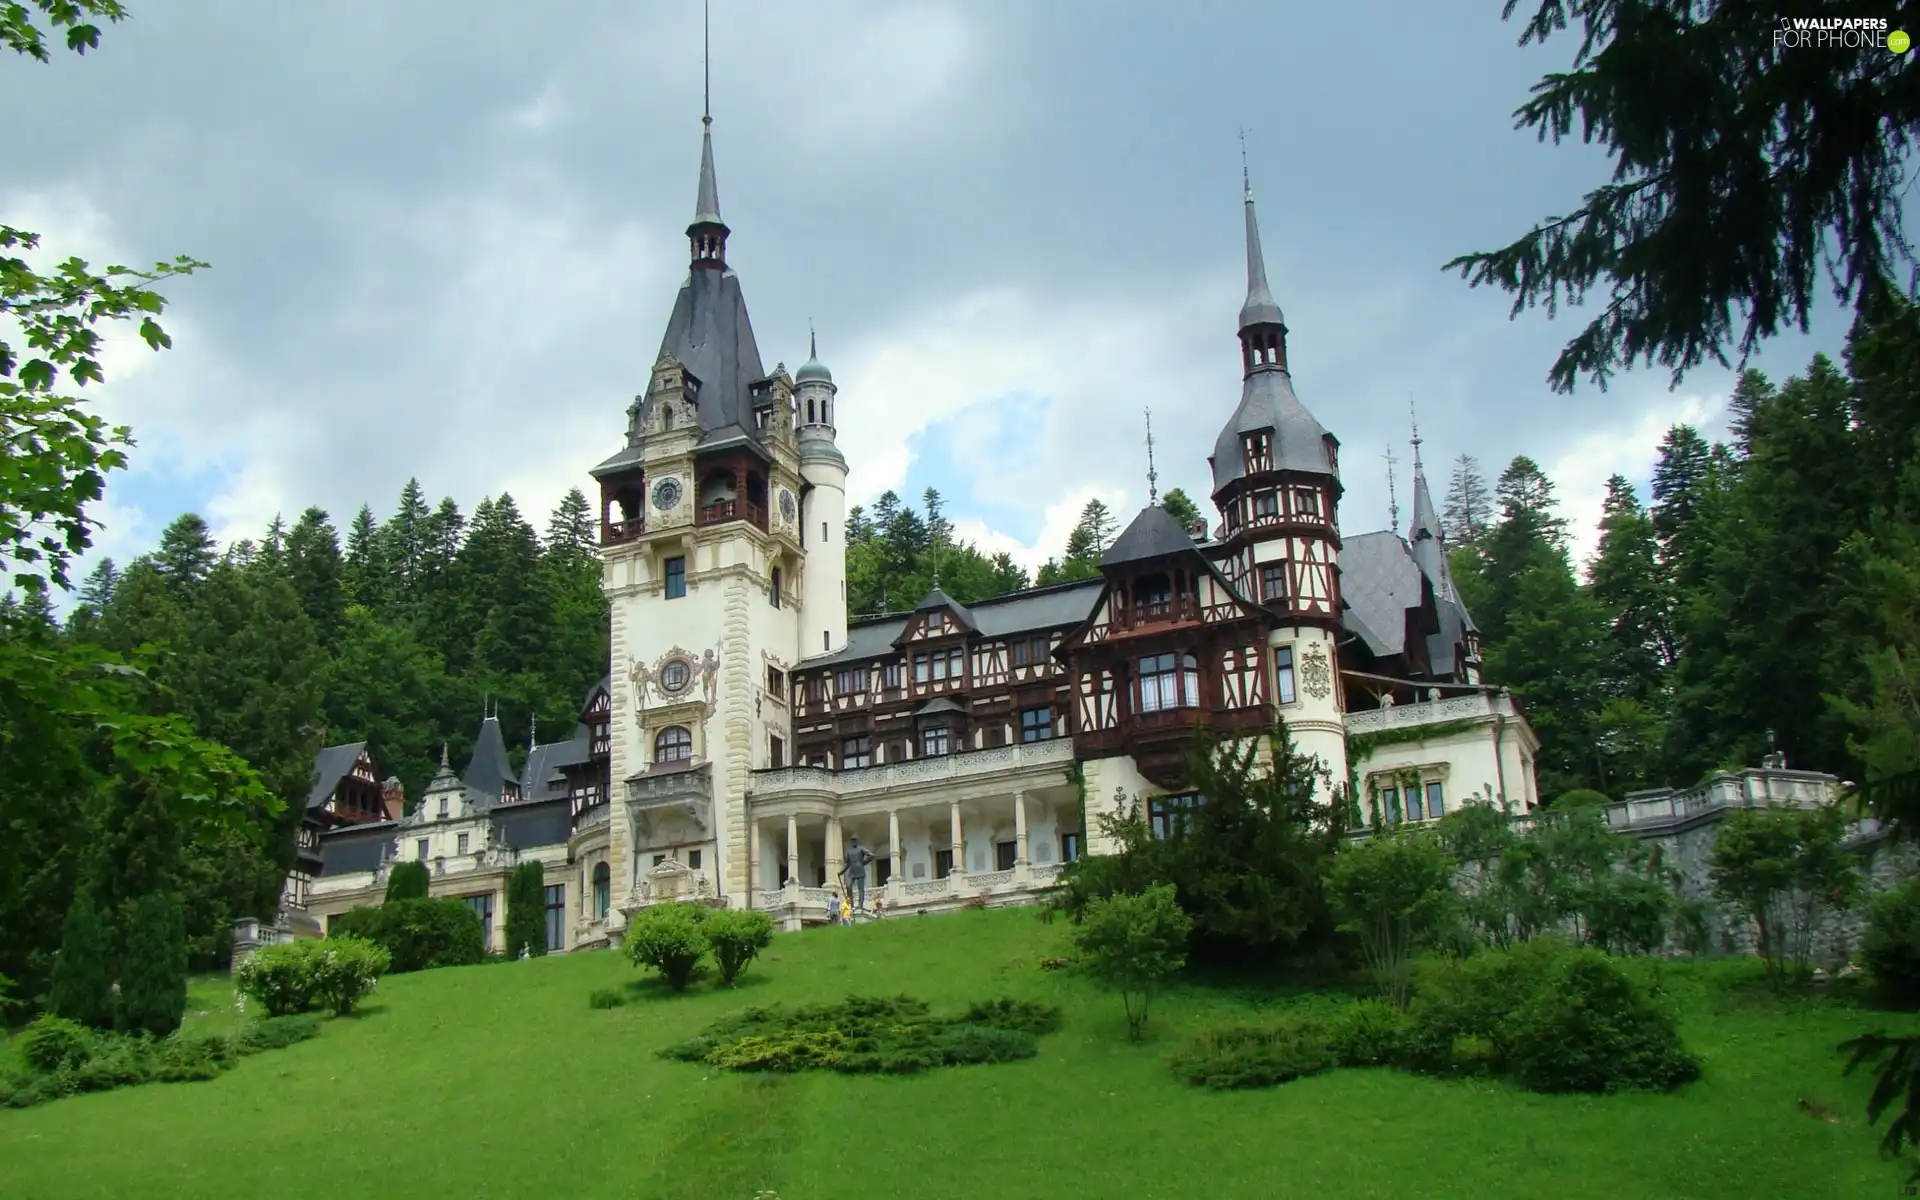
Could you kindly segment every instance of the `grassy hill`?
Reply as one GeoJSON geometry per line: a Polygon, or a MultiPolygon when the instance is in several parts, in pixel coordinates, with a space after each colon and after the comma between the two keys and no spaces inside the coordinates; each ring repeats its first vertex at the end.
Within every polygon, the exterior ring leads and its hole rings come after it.
{"type": "MultiPolygon", "coordinates": [[[[1065,929],[1012,909],[783,934],[734,992],[703,985],[678,998],[644,985],[624,1008],[591,1011],[588,993],[642,978],[621,956],[602,952],[385,979],[364,1016],[331,1022],[319,1039],[252,1058],[212,1083],[152,1085],[0,1113],[0,1195],[11,1200],[92,1197],[593,1197],[749,1200],[765,1188],[788,1200],[836,1197],[1021,1200],[1064,1197],[1565,1198],[1886,1197],[1899,1194],[1903,1168],[1878,1160],[1861,1113],[1867,1082],[1841,1079],[1834,1043],[1886,1020],[1820,1001],[1764,1002],[1717,985],[1727,968],[1675,967],[1689,997],[1683,1036],[1707,1061],[1705,1080],[1671,1096],[1555,1097],[1379,1070],[1339,1071],[1260,1092],[1208,1094],[1174,1079],[1163,1057],[1196,1029],[1257,1008],[1327,1002],[1326,998],[1184,988],[1159,1002],[1149,1044],[1128,1045],[1119,1001],[1038,962],[1064,949],[1065,929]],[[1061,1004],[1068,1018],[1035,1060],[898,1077],[736,1077],[655,1056],[738,1006],[905,992],[945,1009],[1008,994],[1061,1004]]],[[[235,1020],[225,981],[207,981],[193,995],[208,1024],[235,1020]]]]}

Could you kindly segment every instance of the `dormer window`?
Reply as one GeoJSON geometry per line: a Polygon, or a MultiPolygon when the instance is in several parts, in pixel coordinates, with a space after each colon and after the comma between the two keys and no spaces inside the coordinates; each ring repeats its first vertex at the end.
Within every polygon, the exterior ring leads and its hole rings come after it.
{"type": "Polygon", "coordinates": [[[1172,591],[1169,579],[1164,575],[1148,575],[1136,580],[1133,587],[1134,600],[1137,614],[1142,617],[1165,617],[1171,610],[1172,591]]]}
{"type": "Polygon", "coordinates": [[[1269,432],[1261,431],[1243,435],[1243,442],[1247,473],[1263,472],[1270,469],[1271,459],[1271,436],[1269,432]]]}
{"type": "Polygon", "coordinates": [[[1301,487],[1294,490],[1294,509],[1297,516],[1317,520],[1320,516],[1319,493],[1314,488],[1301,487]]]}

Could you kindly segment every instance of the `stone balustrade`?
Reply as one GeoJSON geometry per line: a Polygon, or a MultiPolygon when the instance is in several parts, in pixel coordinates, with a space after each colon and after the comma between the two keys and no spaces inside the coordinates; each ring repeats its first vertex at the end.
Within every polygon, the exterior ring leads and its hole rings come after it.
{"type": "Polygon", "coordinates": [[[1345,727],[1350,736],[1418,726],[1501,716],[1516,717],[1511,698],[1503,694],[1475,693],[1397,706],[1349,713],[1345,717],[1345,727]]]}

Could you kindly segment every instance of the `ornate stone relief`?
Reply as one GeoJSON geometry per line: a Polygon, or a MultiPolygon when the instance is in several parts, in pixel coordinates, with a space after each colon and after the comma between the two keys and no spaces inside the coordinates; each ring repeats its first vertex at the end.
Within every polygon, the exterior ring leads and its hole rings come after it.
{"type": "Polygon", "coordinates": [[[1333,683],[1330,665],[1323,646],[1313,645],[1304,652],[1301,661],[1301,680],[1304,690],[1315,699],[1324,700],[1331,694],[1333,683]]]}
{"type": "Polygon", "coordinates": [[[694,687],[698,684],[702,701],[702,721],[711,716],[716,704],[717,675],[721,659],[713,648],[706,649],[697,657],[690,651],[676,645],[650,663],[631,658],[628,677],[633,693],[636,724],[644,726],[650,695],[668,704],[684,703],[691,699],[694,687]]]}

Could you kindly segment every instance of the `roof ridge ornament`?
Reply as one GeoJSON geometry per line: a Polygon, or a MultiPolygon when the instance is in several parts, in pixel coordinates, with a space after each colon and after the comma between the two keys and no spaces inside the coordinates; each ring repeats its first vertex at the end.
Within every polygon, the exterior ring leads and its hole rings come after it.
{"type": "Polygon", "coordinates": [[[1151,410],[1148,406],[1143,409],[1145,417],[1147,461],[1148,468],[1147,475],[1149,486],[1149,506],[1160,504],[1157,489],[1157,474],[1154,461],[1154,446],[1151,425],[1151,410]]]}

